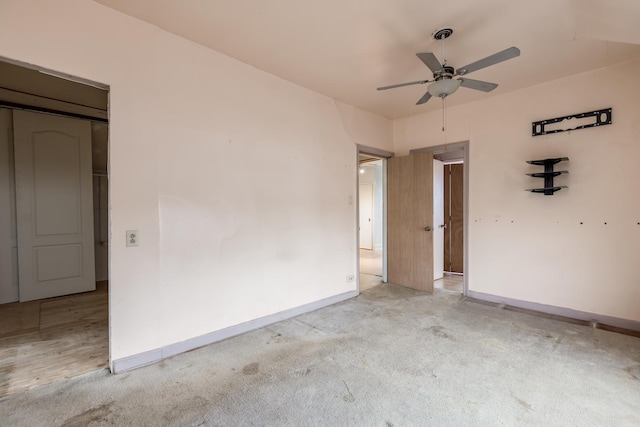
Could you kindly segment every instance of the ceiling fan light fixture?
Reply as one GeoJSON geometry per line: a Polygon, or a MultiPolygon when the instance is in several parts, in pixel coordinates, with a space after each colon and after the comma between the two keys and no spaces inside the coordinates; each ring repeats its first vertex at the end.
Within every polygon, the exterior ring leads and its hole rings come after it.
{"type": "Polygon", "coordinates": [[[430,84],[428,88],[428,92],[434,97],[444,98],[452,94],[459,88],[461,84],[460,80],[447,79],[443,79],[437,81],[430,84]]]}

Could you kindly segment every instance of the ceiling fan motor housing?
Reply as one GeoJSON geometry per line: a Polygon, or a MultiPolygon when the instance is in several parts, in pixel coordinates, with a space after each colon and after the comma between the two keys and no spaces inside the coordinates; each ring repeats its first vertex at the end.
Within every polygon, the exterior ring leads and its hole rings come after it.
{"type": "Polygon", "coordinates": [[[453,67],[447,66],[443,66],[441,70],[436,71],[433,75],[433,76],[436,81],[444,79],[451,79],[455,73],[455,69],[453,67]]]}

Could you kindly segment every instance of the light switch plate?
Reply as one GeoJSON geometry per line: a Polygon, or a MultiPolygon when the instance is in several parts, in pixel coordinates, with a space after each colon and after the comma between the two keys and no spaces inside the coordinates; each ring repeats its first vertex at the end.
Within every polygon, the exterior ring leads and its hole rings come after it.
{"type": "Polygon", "coordinates": [[[126,233],[126,246],[129,247],[137,247],[139,244],[139,234],[138,230],[127,230],[126,233]]]}

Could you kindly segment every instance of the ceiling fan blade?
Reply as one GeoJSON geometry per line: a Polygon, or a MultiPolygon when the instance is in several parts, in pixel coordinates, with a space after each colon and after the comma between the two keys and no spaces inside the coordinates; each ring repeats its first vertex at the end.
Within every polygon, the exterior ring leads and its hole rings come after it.
{"type": "Polygon", "coordinates": [[[460,78],[457,80],[461,81],[461,86],[472,89],[479,90],[485,92],[489,92],[493,90],[498,87],[498,84],[482,81],[465,78],[460,78]]]}
{"type": "Polygon", "coordinates": [[[506,60],[511,59],[520,55],[520,50],[516,47],[511,47],[504,50],[457,69],[456,74],[459,75],[464,75],[498,63],[506,60]]]}
{"type": "Polygon", "coordinates": [[[416,105],[420,105],[426,103],[432,97],[430,93],[427,91],[418,101],[416,104],[416,105]]]}
{"type": "Polygon", "coordinates": [[[412,85],[419,84],[424,84],[429,82],[429,80],[419,80],[421,81],[416,81],[398,84],[390,85],[388,86],[378,87],[377,90],[385,90],[395,88],[412,85]]]}
{"type": "Polygon", "coordinates": [[[434,73],[441,70],[443,67],[433,53],[429,52],[423,52],[416,54],[421,61],[434,73]]]}

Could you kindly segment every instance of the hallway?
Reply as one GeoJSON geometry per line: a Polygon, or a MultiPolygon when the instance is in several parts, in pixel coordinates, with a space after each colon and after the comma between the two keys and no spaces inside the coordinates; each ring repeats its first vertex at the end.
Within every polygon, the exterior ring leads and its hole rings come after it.
{"type": "Polygon", "coordinates": [[[360,256],[359,260],[360,264],[360,292],[371,288],[378,285],[382,284],[383,265],[382,250],[374,250],[360,249],[359,252],[360,256]]]}

